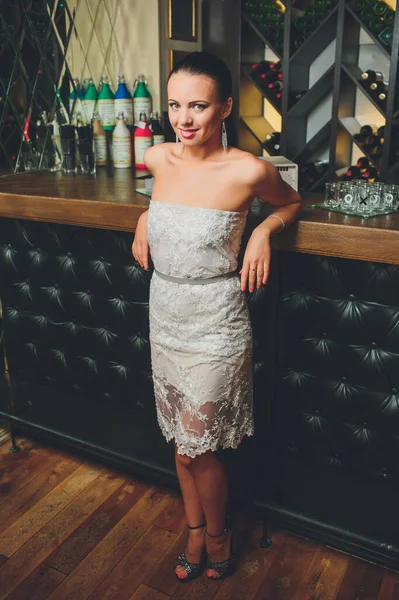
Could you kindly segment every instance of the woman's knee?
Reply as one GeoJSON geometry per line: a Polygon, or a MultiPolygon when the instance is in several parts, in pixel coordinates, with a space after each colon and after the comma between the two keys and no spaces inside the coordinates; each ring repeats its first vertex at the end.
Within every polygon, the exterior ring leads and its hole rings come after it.
{"type": "Polygon", "coordinates": [[[213,459],[214,455],[210,450],[202,454],[200,454],[194,457],[191,457],[183,454],[179,454],[175,447],[175,453],[176,459],[180,465],[190,470],[194,469],[196,467],[201,467],[201,465],[206,465],[209,461],[213,459]]]}

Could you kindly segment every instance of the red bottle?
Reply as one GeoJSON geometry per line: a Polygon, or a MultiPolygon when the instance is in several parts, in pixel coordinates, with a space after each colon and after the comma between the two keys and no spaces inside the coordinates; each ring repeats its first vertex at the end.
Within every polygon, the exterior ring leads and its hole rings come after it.
{"type": "Polygon", "coordinates": [[[134,144],[135,166],[136,169],[141,169],[146,170],[146,166],[144,162],[144,154],[145,150],[153,145],[153,136],[152,132],[147,123],[147,119],[145,113],[140,113],[140,119],[135,130],[134,135],[134,144]]]}

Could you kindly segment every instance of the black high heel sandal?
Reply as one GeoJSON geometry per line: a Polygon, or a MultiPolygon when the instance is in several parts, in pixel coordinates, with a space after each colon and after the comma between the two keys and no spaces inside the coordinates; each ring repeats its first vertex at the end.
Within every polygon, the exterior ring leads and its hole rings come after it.
{"type": "MultiPolygon", "coordinates": [[[[230,557],[224,561],[220,562],[212,562],[208,560],[207,565],[207,569],[213,569],[218,573],[218,577],[207,576],[207,578],[213,580],[218,581],[226,578],[232,575],[235,571],[237,566],[237,562],[236,557],[233,556],[232,548],[233,544],[233,533],[230,539],[230,557]]],[[[220,534],[216,535],[210,535],[206,530],[206,535],[213,539],[220,537],[228,531],[227,526],[220,534]]]]}
{"type": "MultiPolygon", "coordinates": [[[[186,555],[185,550],[179,555],[178,560],[176,566],[182,566],[185,570],[188,576],[181,578],[175,573],[177,579],[181,582],[187,582],[192,580],[196,578],[201,575],[203,571],[206,564],[206,550],[204,547],[201,558],[200,563],[192,563],[188,561],[186,555]]],[[[202,528],[206,526],[206,522],[205,522],[197,526],[188,526],[188,530],[196,530],[202,528]]]]}

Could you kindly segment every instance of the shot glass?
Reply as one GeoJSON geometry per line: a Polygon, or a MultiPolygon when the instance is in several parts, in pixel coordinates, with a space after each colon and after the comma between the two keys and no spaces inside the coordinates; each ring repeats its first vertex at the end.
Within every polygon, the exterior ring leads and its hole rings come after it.
{"type": "Polygon", "coordinates": [[[372,212],[376,212],[380,211],[382,207],[383,197],[383,192],[384,184],[379,182],[375,182],[368,185],[370,189],[369,193],[370,203],[372,212]]]}
{"type": "Polygon", "coordinates": [[[385,184],[383,191],[383,199],[382,208],[385,210],[390,209],[395,210],[398,206],[398,198],[397,187],[393,184],[385,184]]]}
{"type": "Polygon", "coordinates": [[[355,200],[356,210],[361,214],[370,214],[372,211],[370,196],[370,185],[366,181],[357,183],[355,190],[355,196],[356,196],[355,200]]]}
{"type": "Polygon", "coordinates": [[[352,213],[356,210],[356,185],[351,182],[342,182],[339,188],[339,205],[342,210],[352,213]]]}
{"type": "Polygon", "coordinates": [[[337,208],[339,205],[339,192],[340,182],[327,182],[325,185],[325,193],[324,206],[331,208],[337,208]]]}

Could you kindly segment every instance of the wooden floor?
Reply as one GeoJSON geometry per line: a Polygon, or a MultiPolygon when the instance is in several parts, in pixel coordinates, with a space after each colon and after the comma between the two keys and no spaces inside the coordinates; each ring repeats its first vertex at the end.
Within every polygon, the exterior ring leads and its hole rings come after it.
{"type": "Polygon", "coordinates": [[[175,600],[399,600],[399,575],[282,532],[275,532],[273,546],[267,550],[259,548],[260,525],[235,515],[236,542],[241,556],[241,567],[233,577],[223,582],[207,581],[205,575],[187,585],[175,580],[173,572],[176,557],[184,546],[185,526],[181,501],[177,494],[165,488],[152,486],[117,472],[25,439],[19,439],[21,452],[9,454],[10,441],[0,444],[0,600],[175,600]]]}

